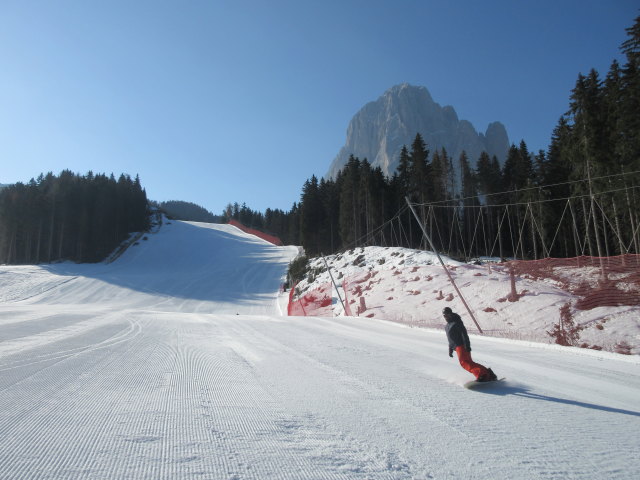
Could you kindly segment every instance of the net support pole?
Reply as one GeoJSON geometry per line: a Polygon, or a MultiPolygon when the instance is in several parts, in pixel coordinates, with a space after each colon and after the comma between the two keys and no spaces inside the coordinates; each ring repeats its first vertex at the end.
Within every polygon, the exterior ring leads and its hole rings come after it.
{"type": "Polygon", "coordinates": [[[483,335],[483,332],[472,311],[466,301],[463,295],[457,286],[452,276],[435,247],[423,224],[422,224],[411,203],[408,197],[405,197],[406,202],[419,225],[432,250],[435,254],[446,273],[450,282],[453,286],[456,292],[476,326],[479,332],[483,335]]]}
{"type": "Polygon", "coordinates": [[[323,254],[321,253],[324,262],[332,282],[335,289],[344,311],[346,316],[346,310],[345,305],[340,294],[338,287],[335,281],[331,272],[331,270],[323,254]]]}

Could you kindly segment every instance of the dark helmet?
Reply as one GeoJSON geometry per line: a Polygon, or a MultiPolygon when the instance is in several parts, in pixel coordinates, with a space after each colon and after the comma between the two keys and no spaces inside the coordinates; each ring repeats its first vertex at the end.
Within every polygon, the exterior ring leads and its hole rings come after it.
{"type": "Polygon", "coordinates": [[[445,315],[450,314],[452,313],[452,309],[449,307],[445,307],[442,311],[443,314],[445,315]]]}

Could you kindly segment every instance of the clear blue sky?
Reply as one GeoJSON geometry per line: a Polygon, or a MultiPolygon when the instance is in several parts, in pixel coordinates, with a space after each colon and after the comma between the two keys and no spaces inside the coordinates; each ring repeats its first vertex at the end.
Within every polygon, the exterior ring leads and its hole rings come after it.
{"type": "Polygon", "coordinates": [[[237,201],[262,212],[268,207],[288,210],[300,195],[303,182],[313,174],[322,177],[345,140],[349,120],[364,105],[394,85],[405,82],[427,87],[436,102],[455,107],[459,117],[470,121],[481,132],[496,119],[505,124],[512,143],[525,139],[531,151],[547,148],[553,128],[566,107],[577,76],[594,68],[604,77],[613,59],[623,60],[619,48],[640,10],[637,0],[563,0],[527,2],[514,1],[346,0],[174,0],[0,0],[0,183],[26,182],[41,173],[62,171],[139,174],[150,200],[189,200],[219,214],[227,203],[237,201]]]}

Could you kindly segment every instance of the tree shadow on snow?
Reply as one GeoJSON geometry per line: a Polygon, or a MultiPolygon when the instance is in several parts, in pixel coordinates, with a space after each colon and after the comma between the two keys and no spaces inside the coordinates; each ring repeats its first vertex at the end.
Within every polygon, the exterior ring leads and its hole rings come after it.
{"type": "Polygon", "coordinates": [[[512,395],[531,399],[551,402],[602,411],[640,417],[640,412],[633,411],[589,403],[534,393],[524,386],[501,382],[500,384],[494,385],[488,385],[482,388],[474,389],[473,392],[499,396],[505,396],[512,395]]]}
{"type": "Polygon", "coordinates": [[[165,226],[156,234],[148,234],[148,240],[139,241],[112,263],[81,264],[65,263],[40,265],[43,269],[60,276],[96,279],[120,287],[149,294],[201,301],[220,301],[250,304],[271,297],[277,292],[287,268],[287,262],[278,255],[282,248],[246,236],[233,234],[219,229],[207,228],[182,222],[173,222],[172,226],[165,226]]]}

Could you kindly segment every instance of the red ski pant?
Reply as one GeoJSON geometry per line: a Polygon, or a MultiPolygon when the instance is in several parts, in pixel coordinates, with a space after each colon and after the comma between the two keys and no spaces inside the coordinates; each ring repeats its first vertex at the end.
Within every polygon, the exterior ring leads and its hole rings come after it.
{"type": "Polygon", "coordinates": [[[476,363],[472,360],[470,352],[467,351],[464,346],[459,346],[455,349],[458,356],[459,362],[462,367],[466,370],[473,374],[477,379],[481,376],[489,373],[486,367],[480,364],[476,363]]]}

